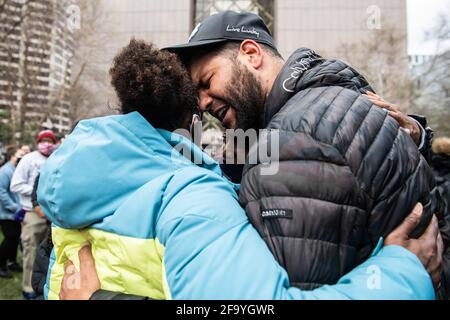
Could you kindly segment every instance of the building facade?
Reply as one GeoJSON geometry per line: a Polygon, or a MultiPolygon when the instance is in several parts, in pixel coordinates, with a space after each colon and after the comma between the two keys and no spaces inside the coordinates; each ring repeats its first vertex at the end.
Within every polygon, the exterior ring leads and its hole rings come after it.
{"type": "Polygon", "coordinates": [[[104,6],[108,23],[112,26],[106,29],[108,33],[109,58],[133,36],[151,41],[161,47],[172,44],[185,42],[191,32],[198,23],[208,16],[223,10],[250,11],[260,15],[272,31],[280,52],[286,58],[296,49],[300,47],[308,47],[328,56],[340,57],[342,44],[350,44],[367,38],[373,31],[381,28],[390,27],[404,34],[404,54],[407,55],[407,42],[406,38],[407,24],[406,0],[176,0],[164,1],[130,0],[126,1],[116,0],[104,0],[104,6]]]}
{"type": "Polygon", "coordinates": [[[0,105],[3,127],[7,126],[14,136],[12,140],[16,138],[25,138],[21,135],[33,136],[38,129],[47,128],[61,132],[69,129],[68,113],[69,105],[67,97],[67,92],[70,87],[71,71],[74,46],[72,31],[67,25],[68,9],[71,4],[70,0],[6,0],[0,11],[0,105]]]}
{"type": "MultiPolygon", "coordinates": [[[[407,64],[407,21],[406,0],[172,0],[168,1],[146,0],[102,0],[105,13],[105,28],[102,36],[106,49],[103,69],[108,70],[112,60],[120,48],[126,45],[132,37],[151,41],[159,47],[163,47],[186,42],[194,27],[208,16],[224,10],[247,11],[260,15],[265,21],[272,33],[282,56],[286,58],[294,51],[301,47],[312,48],[326,57],[346,59],[341,50],[344,44],[351,45],[369,37],[375,31],[389,27],[403,35],[400,39],[400,53],[404,58],[406,72],[407,64]]],[[[206,129],[220,129],[219,123],[209,119],[206,129]]],[[[107,100],[115,99],[112,93],[107,100]]]]}

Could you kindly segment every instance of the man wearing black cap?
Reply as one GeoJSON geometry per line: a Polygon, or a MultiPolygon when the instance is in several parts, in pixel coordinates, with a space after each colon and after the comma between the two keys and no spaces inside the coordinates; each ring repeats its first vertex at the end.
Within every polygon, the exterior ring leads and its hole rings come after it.
{"type": "MultiPolygon", "coordinates": [[[[432,173],[414,144],[418,145],[423,155],[428,155],[432,135],[429,129],[425,130],[426,122],[421,118],[414,119],[401,113],[374,93],[366,79],[355,70],[341,61],[323,59],[312,50],[304,48],[298,50],[285,62],[280,55],[268,29],[260,17],[254,14],[226,11],[210,17],[196,27],[186,44],[165,48],[178,54],[189,70],[193,81],[198,87],[201,111],[214,115],[226,129],[261,129],[278,130],[280,134],[279,158],[272,160],[280,164],[278,173],[267,177],[262,173],[263,163],[245,166],[239,200],[245,208],[250,220],[280,263],[288,272],[292,284],[303,289],[313,289],[326,284],[335,283],[357,263],[366,260],[382,236],[387,235],[404,220],[417,202],[428,203],[421,226],[415,233],[421,234],[441,206],[432,179],[432,173]],[[333,266],[332,261],[341,261],[333,266]]],[[[440,267],[430,271],[436,286],[440,286],[440,267]]],[[[268,144],[268,138],[258,142],[263,147],[268,144]]],[[[435,242],[437,251],[442,243],[440,239],[435,242]]]]}
{"type": "MultiPolygon", "coordinates": [[[[231,11],[226,11],[211,16],[206,19],[195,28],[189,38],[188,43],[172,46],[164,49],[177,53],[190,69],[194,82],[199,85],[200,93],[205,92],[201,89],[215,80],[216,72],[210,72],[212,77],[204,78],[205,68],[212,69],[215,65],[213,59],[207,59],[215,56],[219,58],[218,52],[246,50],[246,55],[250,54],[248,50],[255,49],[248,45],[256,44],[257,50],[262,50],[261,54],[270,60],[267,64],[260,61],[252,61],[256,64],[253,69],[261,69],[257,81],[263,81],[252,89],[264,92],[265,97],[253,97],[261,103],[266,103],[274,82],[286,63],[279,53],[273,38],[263,20],[257,15],[250,13],[238,13],[231,11]]],[[[409,117],[395,112],[391,113],[411,135],[424,155],[428,155],[431,147],[432,134],[429,129],[425,130],[426,120],[418,115],[409,117]]],[[[245,129],[249,127],[244,118],[250,117],[242,108],[233,105],[224,105],[228,112],[224,112],[223,108],[218,108],[215,103],[208,104],[208,100],[202,100],[203,110],[211,113],[219,119],[226,128],[238,128],[245,129]],[[239,126],[238,121],[245,121],[239,126]]],[[[291,67],[292,71],[305,69],[293,75],[297,79],[317,59],[322,60],[314,51],[306,49],[300,49],[304,54],[298,58],[299,65],[291,67]]],[[[247,74],[248,78],[244,76],[243,80],[249,84],[241,83],[240,87],[250,88],[254,83],[254,74],[247,74]]],[[[225,95],[232,96],[233,91],[228,84],[227,93],[217,94],[216,101],[222,97],[226,102],[225,95]]],[[[261,126],[261,121],[267,123],[268,119],[246,119],[261,126]]],[[[249,107],[256,111],[256,106],[248,101],[241,101],[247,103],[243,108],[249,107]]],[[[377,105],[388,109],[393,106],[380,101],[377,105]]],[[[262,110],[252,117],[255,118],[263,114],[262,110]]],[[[230,74],[241,69],[228,69],[230,74]]],[[[225,83],[221,73],[221,81],[219,85],[225,83]]],[[[361,89],[371,89],[368,84],[361,89]]],[[[221,66],[226,69],[228,63],[221,66]]],[[[265,107],[259,105],[260,110],[265,107]]],[[[291,89],[285,88],[289,93],[291,89]]],[[[237,55],[236,51],[231,55],[237,55]]],[[[210,97],[214,97],[214,91],[210,97]]]]}

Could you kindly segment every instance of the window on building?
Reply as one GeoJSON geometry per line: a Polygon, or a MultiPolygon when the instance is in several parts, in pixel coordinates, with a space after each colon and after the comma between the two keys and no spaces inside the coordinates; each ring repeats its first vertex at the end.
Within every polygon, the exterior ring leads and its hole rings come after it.
{"type": "Polygon", "coordinates": [[[252,12],[261,16],[274,36],[274,0],[194,0],[194,26],[195,26],[209,16],[222,11],[231,10],[238,12],[244,12],[242,11],[252,12]]]}

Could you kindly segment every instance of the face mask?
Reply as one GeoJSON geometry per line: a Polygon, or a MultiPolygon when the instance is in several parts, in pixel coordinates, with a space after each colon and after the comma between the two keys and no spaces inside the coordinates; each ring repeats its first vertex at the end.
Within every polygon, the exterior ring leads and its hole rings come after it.
{"type": "Polygon", "coordinates": [[[55,148],[54,144],[48,142],[38,143],[38,149],[41,154],[47,157],[51,155],[55,148]]]}

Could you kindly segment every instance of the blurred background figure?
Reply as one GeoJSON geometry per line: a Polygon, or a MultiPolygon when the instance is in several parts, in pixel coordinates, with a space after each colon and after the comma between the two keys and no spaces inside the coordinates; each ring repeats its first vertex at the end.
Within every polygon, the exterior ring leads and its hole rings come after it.
{"type": "Polygon", "coordinates": [[[23,155],[25,155],[31,152],[31,149],[29,145],[24,144],[24,145],[21,146],[20,149],[22,151],[23,155]]]}
{"type": "Polygon", "coordinates": [[[11,271],[17,272],[21,272],[22,269],[16,260],[17,258],[17,252],[20,240],[21,229],[21,225],[20,221],[23,217],[24,211],[21,206],[18,195],[10,191],[10,183],[17,164],[23,156],[23,152],[21,149],[11,148],[7,152],[6,163],[0,170],[0,226],[4,235],[4,238],[0,245],[0,277],[5,278],[12,278],[11,271]]]}
{"type": "Polygon", "coordinates": [[[31,197],[34,184],[39,173],[40,168],[54,150],[57,141],[54,133],[50,130],[46,130],[39,133],[36,142],[37,142],[38,150],[25,155],[17,167],[12,178],[10,187],[12,192],[17,192],[20,197],[20,201],[22,206],[26,212],[22,225],[21,237],[23,249],[23,267],[22,294],[25,299],[34,299],[36,296],[31,284],[32,270],[35,259],[38,246],[45,238],[48,232],[48,226],[47,219],[39,212],[34,212],[31,197]]]}
{"type": "Polygon", "coordinates": [[[446,204],[448,210],[450,210],[450,145],[450,138],[445,137],[435,139],[432,148],[433,153],[431,161],[431,165],[435,175],[438,186],[446,204]]]}

